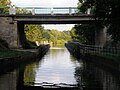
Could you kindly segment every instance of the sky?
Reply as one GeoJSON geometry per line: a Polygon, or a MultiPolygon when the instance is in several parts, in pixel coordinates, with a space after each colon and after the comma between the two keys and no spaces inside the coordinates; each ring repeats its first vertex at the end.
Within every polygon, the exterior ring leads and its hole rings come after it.
{"type": "MultiPolygon", "coordinates": [[[[19,7],[77,7],[78,0],[11,0],[12,4],[13,4],[19,7]]],[[[44,29],[56,29],[61,31],[65,30],[69,30],[75,25],[73,24],[64,24],[66,25],[62,24],[55,24],[57,25],[53,24],[48,24],[50,25],[42,25],[46,28],[44,29]]]]}

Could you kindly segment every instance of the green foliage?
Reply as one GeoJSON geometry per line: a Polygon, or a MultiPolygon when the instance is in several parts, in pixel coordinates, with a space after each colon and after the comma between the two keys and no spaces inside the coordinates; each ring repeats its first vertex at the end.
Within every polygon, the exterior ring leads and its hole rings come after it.
{"type": "Polygon", "coordinates": [[[35,77],[36,73],[34,69],[35,69],[36,65],[34,62],[33,64],[27,65],[24,72],[24,84],[27,86],[33,86],[33,84],[35,81],[35,77]],[[32,83],[29,83],[30,82],[32,83]]]}
{"type": "Polygon", "coordinates": [[[27,52],[17,51],[4,49],[2,50],[0,50],[0,58],[11,57],[17,57],[27,55],[31,53],[32,52],[27,52]]]}
{"type": "Polygon", "coordinates": [[[79,0],[78,6],[77,6],[79,13],[87,13],[87,10],[90,9],[91,9],[91,13],[94,13],[95,9],[95,0],[79,0]]]}
{"type": "Polygon", "coordinates": [[[0,13],[4,14],[9,12],[8,11],[9,8],[6,7],[11,4],[10,0],[0,0],[0,13]]]}
{"type": "Polygon", "coordinates": [[[10,3],[10,0],[0,0],[0,6],[5,6],[10,5],[11,1],[10,3]]]}
{"type": "Polygon", "coordinates": [[[31,14],[31,11],[30,10],[22,9],[17,8],[16,11],[17,14],[31,14]]]}
{"type": "Polygon", "coordinates": [[[45,30],[43,26],[41,25],[25,25],[25,32],[27,40],[31,42],[35,42],[38,41],[39,42],[44,41],[53,42],[54,45],[60,44],[64,44],[66,42],[71,40],[70,31],[65,31],[61,32],[63,31],[51,30],[45,30]]]}
{"type": "Polygon", "coordinates": [[[96,24],[94,23],[88,24],[90,23],[86,24],[78,24],[73,27],[71,31],[71,36],[73,41],[75,41],[85,44],[94,45],[95,43],[95,33],[102,29],[104,27],[100,24],[96,24]]]}
{"type": "Polygon", "coordinates": [[[35,42],[27,41],[27,43],[28,43],[30,48],[37,48],[37,46],[35,42]]]}
{"type": "MultiPolygon", "coordinates": [[[[96,32],[102,29],[104,27],[99,23],[95,24],[97,23],[89,23],[87,24],[78,24],[73,27],[75,28],[72,28],[71,33],[71,34],[73,41],[77,41],[81,43],[86,44],[94,45],[95,43],[95,32],[96,32]]],[[[93,14],[94,14],[95,10],[95,0],[79,0],[78,7],[77,6],[78,10],[78,13],[82,13],[83,14],[87,13],[88,9],[90,9],[90,13],[93,14]]]]}
{"type": "Polygon", "coordinates": [[[41,41],[42,37],[42,32],[44,28],[40,25],[25,25],[25,32],[27,40],[34,42],[37,41],[41,41]]]}
{"type": "Polygon", "coordinates": [[[94,45],[95,43],[95,39],[94,41],[95,37],[95,25],[91,24],[82,24],[78,25],[74,25],[76,26],[71,30],[71,34],[73,41],[77,41],[81,43],[86,44],[94,45]]]}
{"type": "Polygon", "coordinates": [[[7,6],[11,4],[10,0],[0,0],[0,13],[4,14],[9,12],[8,8],[9,9],[7,6]]]}
{"type": "Polygon", "coordinates": [[[120,42],[120,38],[119,35],[120,37],[120,32],[119,28],[120,24],[120,12],[119,14],[120,10],[120,0],[79,0],[80,3],[79,3],[78,7],[79,11],[83,12],[84,13],[86,12],[88,8],[91,8],[94,12],[93,11],[94,17],[96,20],[102,20],[102,23],[103,25],[108,27],[108,29],[107,33],[110,35],[111,35],[112,40],[114,44],[114,45],[119,43],[120,42]]]}

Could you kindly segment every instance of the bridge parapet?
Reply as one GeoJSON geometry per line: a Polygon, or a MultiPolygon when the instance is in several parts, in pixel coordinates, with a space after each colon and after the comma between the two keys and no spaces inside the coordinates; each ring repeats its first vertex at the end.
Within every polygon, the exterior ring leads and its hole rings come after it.
{"type": "Polygon", "coordinates": [[[28,12],[29,13],[33,15],[38,14],[52,14],[50,15],[59,14],[67,14],[71,15],[73,13],[77,13],[77,8],[75,7],[24,7],[20,8],[22,7],[17,7],[18,9],[27,10],[28,12]]]}
{"type": "MultiPolygon", "coordinates": [[[[82,12],[80,13],[81,12],[78,13],[78,9],[75,7],[18,7],[12,6],[8,7],[9,6],[5,7],[0,7],[1,10],[4,9],[8,8],[6,9],[8,10],[7,13],[5,12],[0,13],[1,14],[8,14],[12,15],[21,14],[29,14],[33,15],[40,14],[52,14],[50,15],[59,14],[70,14],[68,15],[74,14],[82,14],[82,12]]],[[[88,13],[84,13],[86,14],[90,14],[89,11],[88,13]]]]}

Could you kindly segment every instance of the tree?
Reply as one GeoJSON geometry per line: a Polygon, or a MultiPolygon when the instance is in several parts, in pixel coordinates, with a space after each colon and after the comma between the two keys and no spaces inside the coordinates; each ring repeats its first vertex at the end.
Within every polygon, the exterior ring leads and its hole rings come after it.
{"type": "Polygon", "coordinates": [[[102,20],[102,24],[107,27],[108,27],[107,33],[110,35],[111,35],[112,40],[114,45],[117,45],[120,41],[120,36],[119,38],[120,34],[120,29],[119,31],[120,27],[119,29],[120,23],[120,12],[119,14],[120,10],[120,0],[79,0],[80,3],[79,8],[81,11],[85,11],[86,10],[89,8],[90,8],[94,9],[94,13],[92,14],[94,14],[94,18],[97,20],[102,20]]]}
{"type": "Polygon", "coordinates": [[[19,14],[30,14],[31,12],[32,11],[24,9],[16,8],[16,13],[19,14]]]}
{"type": "Polygon", "coordinates": [[[53,42],[54,45],[61,44],[63,45],[66,41],[71,40],[71,37],[69,31],[63,31],[63,32],[55,30],[49,30],[43,29],[45,28],[41,25],[27,24],[25,26],[25,31],[26,37],[28,41],[33,42],[38,41],[39,42],[44,41],[53,42]]]}
{"type": "Polygon", "coordinates": [[[42,41],[40,40],[44,37],[42,37],[42,33],[41,33],[43,29],[44,28],[40,25],[25,25],[25,32],[27,40],[34,42],[37,41],[42,41]]]}
{"type": "Polygon", "coordinates": [[[96,28],[94,27],[97,27],[93,24],[77,24],[79,25],[75,25],[73,29],[72,27],[71,34],[73,41],[77,41],[84,44],[94,45],[95,43],[95,34],[96,28]]]}
{"type": "Polygon", "coordinates": [[[4,13],[2,14],[7,13],[8,13],[8,9],[10,8],[6,7],[11,4],[10,0],[0,0],[0,13],[4,13]]]}

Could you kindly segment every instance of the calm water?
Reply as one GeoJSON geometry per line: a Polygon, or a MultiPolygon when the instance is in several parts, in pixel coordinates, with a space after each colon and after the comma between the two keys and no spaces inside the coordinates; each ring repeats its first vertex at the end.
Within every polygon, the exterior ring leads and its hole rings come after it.
{"type": "Polygon", "coordinates": [[[39,86],[47,84],[48,85],[54,85],[52,84],[62,85],[64,85],[60,83],[68,84],[66,85],[72,84],[77,85],[79,88],[79,90],[120,90],[120,72],[118,72],[118,71],[106,66],[107,65],[100,65],[92,62],[88,60],[88,61],[81,59],[79,61],[74,58],[70,56],[69,52],[64,48],[52,48],[54,49],[50,49],[48,53],[39,61],[34,62],[30,64],[20,66],[19,69],[14,69],[14,71],[10,72],[5,73],[7,74],[0,75],[0,90],[26,90],[24,89],[19,89],[20,87],[29,86],[39,86]]]}
{"type": "MultiPolygon", "coordinates": [[[[67,49],[63,48],[53,48],[49,50],[49,51],[41,60],[37,65],[33,65],[33,64],[26,66],[25,72],[24,76],[25,78],[31,75],[31,73],[35,73],[34,83],[35,87],[37,85],[38,87],[39,83],[40,83],[44,82],[57,84],[61,83],[72,84],[77,84],[74,74],[75,73],[75,69],[77,66],[81,66],[81,63],[80,63],[76,60],[70,56],[69,51],[68,53],[67,49]],[[29,74],[28,71],[28,70],[31,66],[33,69],[29,74]]],[[[29,81],[25,80],[24,81],[26,85],[29,85],[30,84],[29,81]]],[[[31,78],[30,76],[29,79],[31,78]]]]}

